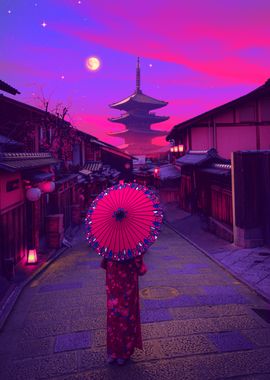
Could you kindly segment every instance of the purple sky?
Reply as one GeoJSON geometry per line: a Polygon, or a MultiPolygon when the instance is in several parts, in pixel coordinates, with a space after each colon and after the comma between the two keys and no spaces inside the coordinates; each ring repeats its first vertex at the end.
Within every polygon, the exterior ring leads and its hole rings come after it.
{"type": "MultiPolygon", "coordinates": [[[[49,100],[51,110],[59,103],[69,107],[69,118],[73,125],[115,145],[121,144],[123,139],[106,136],[106,132],[125,129],[122,125],[108,122],[107,117],[119,115],[119,111],[110,109],[107,105],[131,95],[135,88],[136,57],[141,56],[141,88],[145,94],[170,102],[165,108],[158,110],[157,114],[170,116],[169,120],[153,128],[170,130],[175,124],[244,94],[264,83],[270,75],[270,29],[269,24],[270,0],[191,0],[187,1],[173,0],[80,0],[0,0],[0,43],[1,49],[0,66],[1,78],[22,92],[15,99],[40,107],[42,95],[49,100]],[[86,69],[85,60],[91,56],[98,56],[102,64],[98,71],[92,72],[86,69]]],[[[158,142],[166,144],[162,137],[158,142]]]]}

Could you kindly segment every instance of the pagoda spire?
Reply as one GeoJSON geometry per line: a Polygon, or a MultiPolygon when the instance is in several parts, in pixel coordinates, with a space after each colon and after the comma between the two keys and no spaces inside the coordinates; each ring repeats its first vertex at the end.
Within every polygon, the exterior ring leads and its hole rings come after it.
{"type": "Polygon", "coordinates": [[[137,61],[136,74],[136,93],[140,93],[141,92],[140,85],[140,59],[141,58],[137,57],[137,61]]]}
{"type": "Polygon", "coordinates": [[[153,138],[159,136],[166,135],[167,131],[159,131],[151,129],[151,125],[165,121],[170,117],[157,115],[150,111],[161,108],[167,105],[167,102],[153,98],[143,93],[140,87],[140,57],[137,57],[136,74],[136,84],[135,91],[128,97],[116,103],[110,104],[110,107],[114,109],[118,109],[125,112],[120,115],[121,116],[108,118],[111,122],[125,124],[125,129],[121,131],[108,133],[112,136],[119,136],[123,138],[125,142],[122,149],[128,148],[129,154],[136,155],[145,155],[152,154],[155,149],[158,149],[152,141],[153,138]]]}

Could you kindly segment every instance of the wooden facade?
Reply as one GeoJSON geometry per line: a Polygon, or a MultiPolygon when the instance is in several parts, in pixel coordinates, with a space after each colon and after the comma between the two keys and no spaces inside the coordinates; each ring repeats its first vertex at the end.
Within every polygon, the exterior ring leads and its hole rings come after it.
{"type": "Polygon", "coordinates": [[[179,205],[184,211],[189,212],[191,213],[193,208],[192,201],[193,188],[192,187],[192,175],[182,174],[181,177],[180,185],[179,198],[179,205]]]}
{"type": "Polygon", "coordinates": [[[5,272],[10,261],[14,266],[26,255],[27,251],[27,227],[28,229],[26,214],[26,206],[25,202],[19,202],[8,208],[0,211],[0,245],[1,249],[0,262],[0,274],[5,272]]]}
{"type": "Polygon", "coordinates": [[[77,130],[62,118],[48,112],[7,97],[0,96],[0,150],[0,217],[0,274],[5,272],[5,261],[10,260],[15,265],[26,255],[30,240],[32,245],[36,248],[38,253],[47,249],[46,244],[46,217],[51,214],[62,214],[64,232],[75,222],[79,222],[76,207],[80,204],[81,217],[94,198],[109,183],[106,178],[98,178],[93,182],[86,178],[81,183],[78,179],[80,171],[88,161],[94,160],[102,164],[117,165],[127,178],[131,177],[133,157],[110,145],[102,142],[90,134],[77,130]],[[18,161],[27,153],[29,161],[41,160],[49,153],[53,160],[53,165],[40,164],[23,167],[18,163],[17,169],[5,167],[3,154],[12,155],[8,152],[12,142],[14,157],[10,156],[12,161],[18,153],[18,161]],[[55,182],[55,190],[51,193],[42,192],[41,197],[38,201],[30,203],[26,198],[26,187],[38,187],[42,179],[43,172],[51,173],[51,180],[55,182]],[[7,185],[11,190],[6,192],[7,185]],[[81,193],[81,200],[77,195],[81,193]]]}
{"type": "Polygon", "coordinates": [[[233,224],[232,207],[232,193],[231,189],[225,189],[221,186],[213,185],[211,185],[211,191],[210,195],[211,203],[211,208],[210,215],[217,220],[221,222],[230,226],[234,225],[233,224]]]}
{"type": "MultiPolygon", "coordinates": [[[[166,139],[176,145],[183,144],[186,155],[192,151],[208,151],[214,148],[219,157],[229,161],[233,153],[237,151],[270,151],[270,79],[253,91],[239,98],[215,108],[177,125],[171,130],[166,139]]],[[[180,207],[189,212],[199,212],[231,229],[235,226],[233,219],[233,207],[243,207],[243,213],[247,212],[243,203],[243,193],[241,199],[236,197],[234,206],[232,193],[231,176],[218,170],[204,170],[204,168],[197,169],[194,167],[193,174],[187,173],[183,169],[180,190],[180,207]]],[[[255,210],[259,208],[254,203],[254,186],[257,187],[252,180],[246,180],[246,184],[242,184],[248,197],[253,199],[249,204],[255,210]]],[[[266,218],[256,214],[256,218],[251,218],[253,224],[257,217],[262,223],[267,226],[266,218]]],[[[251,175],[253,165],[257,165],[254,156],[249,165],[251,175]]],[[[261,195],[265,204],[269,203],[267,194],[261,195]]],[[[245,218],[246,224],[250,217],[245,218]]]]}
{"type": "Polygon", "coordinates": [[[239,245],[247,248],[265,244],[270,245],[270,156],[270,151],[258,152],[246,152],[235,152],[233,155],[233,183],[234,205],[234,233],[235,243],[239,245]]]}
{"type": "Polygon", "coordinates": [[[189,120],[183,122],[175,126],[167,136],[167,140],[174,140],[174,145],[183,144],[186,152],[192,150],[207,150],[214,148],[220,156],[227,159],[231,159],[232,152],[240,150],[266,150],[270,148],[270,79],[265,84],[246,95],[208,111],[189,120]]]}

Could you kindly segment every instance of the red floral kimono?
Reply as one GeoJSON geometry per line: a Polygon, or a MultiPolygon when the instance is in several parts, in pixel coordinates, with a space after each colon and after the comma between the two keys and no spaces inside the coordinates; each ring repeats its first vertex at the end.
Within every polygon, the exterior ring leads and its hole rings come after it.
{"type": "Polygon", "coordinates": [[[148,271],[141,256],[135,258],[124,262],[113,261],[105,259],[102,260],[101,267],[106,269],[106,282],[107,304],[107,354],[114,358],[121,358],[126,359],[130,357],[134,352],[135,347],[142,350],[142,343],[140,319],[139,294],[138,279],[138,275],[143,275],[148,271]]]}

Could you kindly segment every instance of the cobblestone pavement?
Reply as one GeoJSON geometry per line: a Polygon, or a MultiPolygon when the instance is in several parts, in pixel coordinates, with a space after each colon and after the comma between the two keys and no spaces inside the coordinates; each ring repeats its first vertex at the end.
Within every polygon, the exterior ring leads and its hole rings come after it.
{"type": "Polygon", "coordinates": [[[145,276],[140,278],[142,331],[145,350],[135,352],[130,362],[124,367],[106,365],[106,314],[105,273],[100,267],[100,258],[89,249],[83,237],[78,234],[72,248],[67,251],[24,290],[0,335],[0,378],[4,380],[15,379],[63,379],[67,380],[102,379],[178,379],[223,379],[228,378],[265,380],[270,378],[270,321],[262,310],[269,309],[269,304],[202,253],[164,225],[161,236],[144,257],[149,270],[145,276]]]}
{"type": "Polygon", "coordinates": [[[203,224],[201,218],[195,214],[190,214],[182,210],[176,202],[168,203],[162,205],[165,212],[165,218],[171,227],[191,241],[205,252],[212,258],[231,273],[270,301],[270,248],[266,246],[261,246],[254,248],[243,248],[230,243],[203,229],[203,224]]]}

